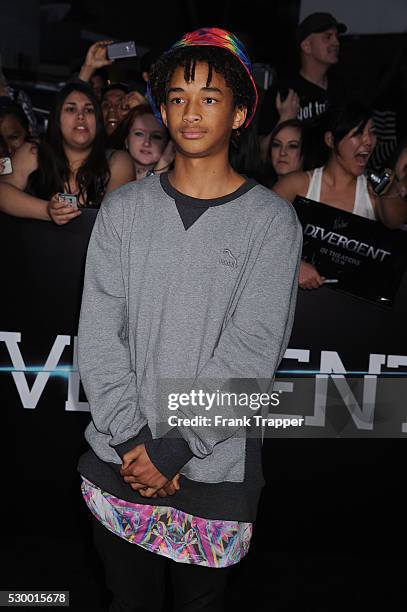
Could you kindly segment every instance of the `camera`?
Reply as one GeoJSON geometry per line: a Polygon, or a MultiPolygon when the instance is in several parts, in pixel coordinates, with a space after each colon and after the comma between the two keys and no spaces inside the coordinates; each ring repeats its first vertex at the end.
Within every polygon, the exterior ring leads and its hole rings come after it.
{"type": "Polygon", "coordinates": [[[132,57],[137,56],[136,48],[134,40],[128,42],[114,43],[107,45],[107,57],[111,60],[115,59],[132,57]]]}
{"type": "Polygon", "coordinates": [[[391,181],[392,176],[390,172],[386,170],[379,173],[376,173],[372,171],[367,173],[367,179],[371,184],[375,193],[378,194],[382,193],[387,186],[391,181]]]}
{"type": "Polygon", "coordinates": [[[58,200],[58,202],[62,203],[66,206],[69,206],[73,208],[73,209],[77,209],[78,208],[77,203],[77,197],[74,195],[66,193],[59,193],[57,194],[58,200]]]}
{"type": "Polygon", "coordinates": [[[12,173],[13,172],[12,167],[12,165],[10,157],[2,157],[4,158],[0,158],[0,163],[2,167],[2,170],[0,166],[0,175],[7,175],[12,173]]]}

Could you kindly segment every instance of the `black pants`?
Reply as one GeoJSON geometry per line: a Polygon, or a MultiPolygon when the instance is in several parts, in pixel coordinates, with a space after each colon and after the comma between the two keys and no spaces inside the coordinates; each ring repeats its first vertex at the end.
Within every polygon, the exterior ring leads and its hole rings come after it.
{"type": "Polygon", "coordinates": [[[193,564],[177,563],[161,555],[147,551],[138,545],[130,543],[111,532],[92,516],[94,542],[105,568],[107,588],[113,593],[113,599],[108,612],[161,612],[164,603],[165,591],[165,570],[169,566],[174,598],[174,612],[224,612],[223,601],[226,584],[231,568],[210,568],[193,564]]]}

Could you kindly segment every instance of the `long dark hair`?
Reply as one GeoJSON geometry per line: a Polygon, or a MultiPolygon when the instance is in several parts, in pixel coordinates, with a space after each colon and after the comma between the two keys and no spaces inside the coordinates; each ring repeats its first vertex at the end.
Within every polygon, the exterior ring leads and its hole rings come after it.
{"type": "Polygon", "coordinates": [[[358,100],[351,100],[340,105],[330,107],[323,116],[323,126],[326,132],[332,132],[334,150],[337,151],[338,146],[342,139],[352,130],[357,128],[356,134],[362,133],[367,123],[373,116],[373,109],[362,102],[358,100]]]}
{"type": "Polygon", "coordinates": [[[5,102],[0,105],[0,120],[4,119],[5,117],[10,115],[16,118],[19,123],[26,133],[26,138],[28,138],[30,134],[30,127],[28,118],[23,109],[19,104],[14,102],[10,100],[10,101],[5,102]]]}
{"type": "Polygon", "coordinates": [[[110,179],[110,170],[105,151],[103,118],[99,102],[88,83],[73,82],[67,84],[58,94],[55,105],[50,115],[46,133],[38,149],[38,169],[30,175],[27,190],[35,195],[44,199],[50,199],[55,193],[64,191],[65,185],[69,183],[70,171],[69,163],[65,153],[60,125],[60,117],[63,105],[66,99],[72,92],[77,91],[87,96],[92,104],[94,109],[96,122],[96,134],[89,154],[79,169],[76,177],[80,198],[90,204],[99,205],[110,179]]]}

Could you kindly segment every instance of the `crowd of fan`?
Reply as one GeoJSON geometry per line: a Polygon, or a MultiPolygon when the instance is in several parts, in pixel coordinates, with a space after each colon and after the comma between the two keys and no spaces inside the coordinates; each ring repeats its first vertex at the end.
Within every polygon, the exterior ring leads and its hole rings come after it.
{"type": "MultiPolygon", "coordinates": [[[[340,35],[346,31],[346,26],[327,13],[313,13],[298,26],[297,37],[300,66],[297,72],[279,75],[269,90],[261,93],[261,105],[253,124],[232,141],[230,153],[231,163],[237,171],[254,178],[290,201],[299,195],[381,222],[391,229],[407,227],[407,48],[403,50],[392,73],[372,108],[351,97],[342,84],[330,76],[330,68],[339,61],[340,35]],[[367,178],[367,172],[373,170],[378,174],[386,168],[392,169],[392,179],[386,191],[378,196],[367,178]]],[[[46,133],[40,135],[28,97],[22,92],[16,92],[0,79],[0,158],[11,158],[11,168],[6,168],[6,160],[0,160],[0,211],[11,215],[50,221],[62,226],[81,214],[81,207],[98,207],[106,194],[127,182],[170,170],[174,164],[175,152],[169,133],[150,107],[145,91],[134,91],[125,83],[110,83],[109,78],[108,40],[90,46],[80,71],[59,93],[48,122],[46,133]],[[60,192],[76,195],[78,209],[66,205],[58,196],[60,192]]],[[[301,267],[300,286],[309,289],[319,287],[324,280],[313,266],[304,262],[301,267]]],[[[143,72],[143,79],[148,83],[148,72],[143,72]]]]}

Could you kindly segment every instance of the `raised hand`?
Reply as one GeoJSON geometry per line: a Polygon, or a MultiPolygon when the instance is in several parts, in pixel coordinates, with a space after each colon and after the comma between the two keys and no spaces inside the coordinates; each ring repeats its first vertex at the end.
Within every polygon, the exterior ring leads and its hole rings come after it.
{"type": "Polygon", "coordinates": [[[147,102],[146,98],[138,91],[130,91],[124,98],[121,105],[121,110],[125,112],[129,111],[133,108],[142,104],[146,104],[147,102]]]}
{"type": "Polygon", "coordinates": [[[93,44],[88,50],[85,61],[80,70],[79,77],[81,80],[88,81],[96,70],[99,68],[111,65],[114,61],[107,58],[107,46],[113,42],[112,40],[106,40],[104,41],[99,41],[93,44]]]}
{"type": "Polygon", "coordinates": [[[300,106],[300,100],[298,95],[293,89],[289,89],[287,97],[283,101],[281,98],[280,92],[277,93],[276,100],[276,107],[280,117],[280,122],[288,120],[297,118],[298,113],[300,106]]]}

